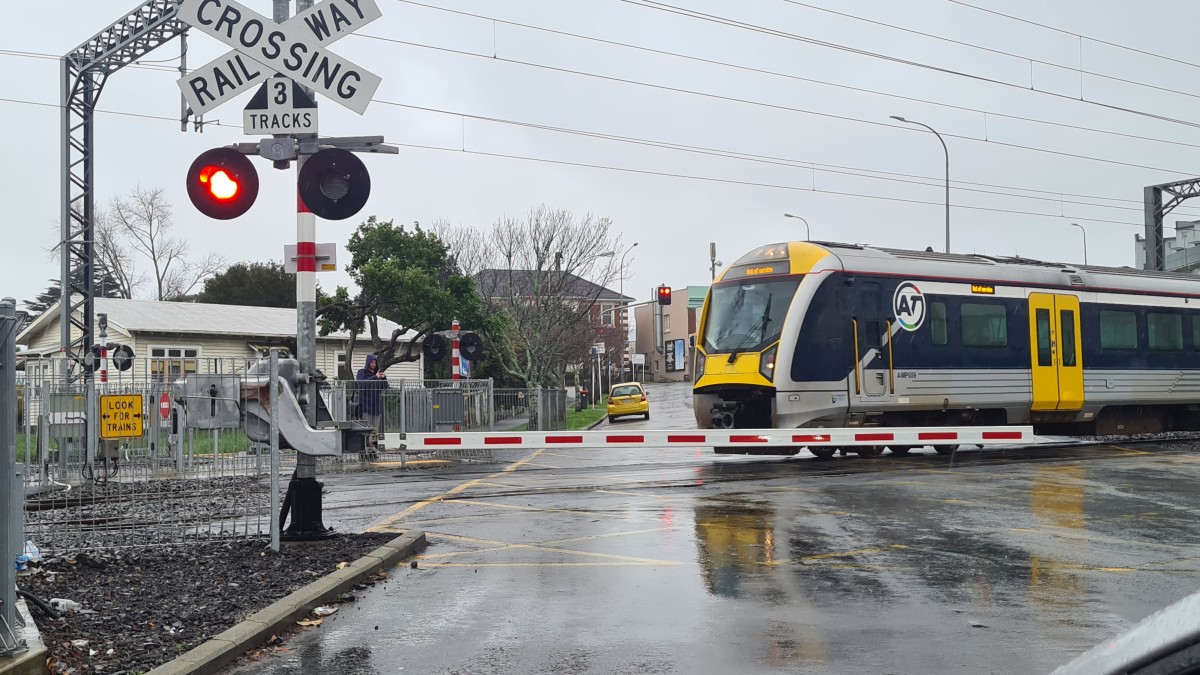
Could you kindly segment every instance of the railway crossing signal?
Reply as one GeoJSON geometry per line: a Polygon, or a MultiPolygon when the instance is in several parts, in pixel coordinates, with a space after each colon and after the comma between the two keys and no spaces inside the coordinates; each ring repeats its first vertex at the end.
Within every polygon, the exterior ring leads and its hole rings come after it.
{"type": "MultiPolygon", "coordinates": [[[[318,137],[316,106],[308,94],[316,92],[362,115],[382,80],[378,76],[324,49],[328,43],[351,33],[382,15],[375,0],[325,0],[289,18],[289,1],[275,0],[273,21],[233,0],[179,0],[176,19],[227,44],[233,51],[176,81],[193,114],[199,116],[257,85],[260,89],[242,115],[246,135],[270,136],[260,141],[211,150],[198,157],[188,175],[188,195],[201,213],[224,220],[244,214],[258,194],[258,177],[246,155],[259,155],[281,170],[297,161],[297,200],[287,202],[296,208],[297,357],[300,373],[305,376],[301,397],[305,424],[315,429],[318,424],[316,376],[316,279],[318,252],[315,217],[345,220],[363,208],[370,194],[369,172],[351,152],[399,152],[395,146],[384,146],[382,137],[318,137]]],[[[282,534],[289,539],[314,539],[333,535],[321,522],[321,486],[316,479],[316,448],[296,447],[300,451],[285,503],[292,522],[282,534]]]]}

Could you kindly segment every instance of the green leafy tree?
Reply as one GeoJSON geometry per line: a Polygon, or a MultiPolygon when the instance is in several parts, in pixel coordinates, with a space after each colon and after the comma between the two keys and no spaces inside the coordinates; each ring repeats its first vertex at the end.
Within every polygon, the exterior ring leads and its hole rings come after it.
{"type": "Polygon", "coordinates": [[[449,329],[452,319],[458,319],[463,329],[477,328],[485,322],[474,281],[460,271],[442,240],[416,223],[410,228],[387,221],[378,221],[373,215],[357,229],[345,246],[351,257],[347,272],[360,290],[356,294],[341,286],[331,295],[320,296],[318,312],[323,335],[338,329],[352,334],[346,362],[356,364],[351,351],[358,335],[368,335],[382,369],[396,363],[420,360],[419,343],[433,331],[449,329]],[[379,321],[380,316],[401,326],[389,334],[380,334],[379,321]],[[417,332],[415,338],[405,345],[400,338],[409,330],[417,332]]]}
{"type": "Polygon", "coordinates": [[[296,308],[296,283],[294,275],[286,271],[282,264],[273,261],[264,263],[256,262],[244,262],[235,264],[205,280],[203,289],[196,297],[197,302],[207,303],[264,307],[296,308]]]}

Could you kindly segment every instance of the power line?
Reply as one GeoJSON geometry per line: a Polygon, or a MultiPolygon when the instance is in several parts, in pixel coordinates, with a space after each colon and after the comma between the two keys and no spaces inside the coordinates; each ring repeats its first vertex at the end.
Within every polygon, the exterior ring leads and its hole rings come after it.
{"type": "MultiPolygon", "coordinates": [[[[410,143],[393,143],[399,146],[448,152],[452,152],[578,167],[664,177],[669,177],[733,185],[788,190],[905,203],[931,205],[943,205],[942,201],[933,201],[859,193],[829,189],[711,177],[705,176],[569,161],[466,149],[458,149],[410,143]]],[[[991,212],[1054,218],[1068,218],[1090,222],[1142,227],[1140,225],[1119,220],[1077,216],[964,204],[954,204],[954,208],[991,212]]],[[[169,117],[109,110],[97,109],[98,113],[178,123],[177,119],[169,117]]],[[[2,102],[50,108],[62,108],[59,104],[45,103],[6,98],[0,98],[2,102]]],[[[214,121],[204,123],[230,128],[238,126],[214,121]]],[[[1107,208],[1102,205],[1083,204],[1089,206],[1107,208]]],[[[384,104],[401,105],[384,101],[377,101],[384,104]]]]}
{"type": "MultiPolygon", "coordinates": [[[[540,69],[673,92],[785,111],[850,122],[865,124],[916,133],[924,132],[888,122],[860,118],[729,96],[605,75],[499,56],[487,56],[467,51],[366,34],[357,33],[361,38],[370,39],[493,61],[501,61],[540,69]]],[[[1195,175],[1196,172],[1148,165],[1043,148],[943,132],[942,136],[975,142],[991,144],[1058,156],[1183,175],[1195,175]]]]}
{"type": "MultiPolygon", "coordinates": [[[[805,187],[686,174],[563,160],[559,160],[504,153],[406,143],[393,143],[401,147],[467,154],[545,163],[582,168],[587,168],[662,177],[670,177],[726,184],[825,194],[905,203],[942,206],[945,202],[923,200],[805,187]]],[[[1028,211],[971,205],[953,204],[954,208],[1052,218],[1067,218],[1074,220],[1139,227],[1144,225],[1124,221],[1070,216],[1028,211]]]]}
{"type": "Polygon", "coordinates": [[[986,83],[999,85],[1037,93],[1047,96],[1081,103],[1191,127],[1200,127],[1200,123],[1191,122],[1145,111],[1083,98],[1078,98],[1045,90],[1028,87],[1015,83],[926,63],[820,40],[706,13],[670,5],[652,0],[616,0],[628,4],[728,26],[868,57],[986,83]]]}
{"type": "MultiPolygon", "coordinates": [[[[641,138],[478,115],[377,99],[376,103],[426,112],[448,115],[478,121],[509,125],[540,130],[691,153],[847,176],[941,188],[943,178],[924,175],[882,171],[866,168],[815,162],[804,160],[641,138]]],[[[1137,212],[1141,213],[1145,210],[1141,201],[1108,197],[966,181],[952,181],[958,190],[1014,198],[1137,212]],[[1125,202],[1139,206],[1125,206],[1070,200],[1063,197],[1125,202]],[[998,190],[1014,190],[1039,193],[1047,196],[1033,196],[998,190]],[[979,187],[962,187],[966,185],[979,187]]],[[[1188,211],[1176,210],[1181,215],[1188,211]]]]}
{"type": "Polygon", "coordinates": [[[991,14],[1015,21],[1100,44],[1156,58],[1186,66],[1200,68],[1200,64],[1133,47],[1068,30],[982,7],[958,0],[947,0],[955,4],[982,12],[991,14]]]}
{"type": "MultiPolygon", "coordinates": [[[[1200,94],[1178,90],[1084,69],[1082,63],[1077,67],[1044,60],[1012,52],[982,46],[877,20],[837,11],[795,0],[781,0],[790,4],[850,19],[896,30],[956,45],[1005,56],[1032,63],[1073,71],[1083,75],[1089,75],[1099,78],[1193,98],[1200,98],[1200,94]]],[[[960,3],[976,9],[980,8],[960,3]]]]}
{"type": "Polygon", "coordinates": [[[841,89],[979,114],[985,117],[990,116],[1049,126],[1179,146],[1200,148],[1200,143],[1189,143],[1176,140],[1135,134],[992,111],[860,87],[723,61],[586,35],[567,31],[502,19],[460,10],[436,6],[413,0],[396,0],[402,3],[466,17],[608,45],[677,58],[749,72],[841,89]]]}
{"type": "MultiPolygon", "coordinates": [[[[0,56],[5,56],[36,59],[47,60],[60,61],[63,57],[53,54],[27,51],[0,49],[0,56]]],[[[127,66],[160,72],[178,72],[177,68],[174,68],[166,66],[152,65],[169,61],[176,60],[180,57],[175,57],[161,61],[140,61],[132,63],[127,66]]]]}

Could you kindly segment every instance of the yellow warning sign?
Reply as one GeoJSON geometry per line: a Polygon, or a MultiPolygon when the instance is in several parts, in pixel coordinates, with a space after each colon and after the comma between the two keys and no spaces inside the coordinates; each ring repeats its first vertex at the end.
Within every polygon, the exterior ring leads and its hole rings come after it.
{"type": "Polygon", "coordinates": [[[143,398],[141,394],[130,394],[126,395],[100,395],[100,438],[105,439],[130,438],[140,437],[144,435],[143,398]]]}

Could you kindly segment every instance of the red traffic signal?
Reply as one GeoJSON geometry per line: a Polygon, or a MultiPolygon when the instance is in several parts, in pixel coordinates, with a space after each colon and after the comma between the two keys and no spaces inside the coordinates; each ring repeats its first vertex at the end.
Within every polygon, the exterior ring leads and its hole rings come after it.
{"type": "Polygon", "coordinates": [[[249,159],[233,148],[216,148],[204,152],[193,161],[187,175],[187,190],[190,199],[198,211],[211,218],[225,220],[243,215],[254,203],[258,195],[259,183],[257,172],[249,159]]]}
{"type": "Polygon", "coordinates": [[[667,286],[660,286],[657,290],[658,305],[670,305],[672,292],[671,288],[667,286]]]}
{"type": "Polygon", "coordinates": [[[310,211],[318,217],[329,220],[342,220],[351,217],[360,211],[369,198],[371,187],[370,175],[363,162],[351,152],[337,148],[329,148],[320,151],[308,158],[299,172],[298,189],[300,198],[310,211]]]}

